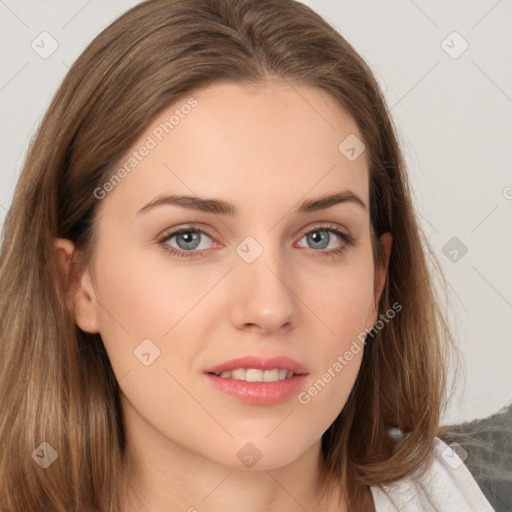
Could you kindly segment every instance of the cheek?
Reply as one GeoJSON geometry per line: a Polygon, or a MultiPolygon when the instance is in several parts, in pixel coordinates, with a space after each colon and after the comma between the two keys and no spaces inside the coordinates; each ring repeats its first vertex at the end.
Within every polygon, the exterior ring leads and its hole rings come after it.
{"type": "Polygon", "coordinates": [[[346,347],[347,350],[336,351],[318,373],[312,375],[305,387],[297,396],[297,408],[302,409],[306,416],[317,418],[322,433],[330,426],[342,410],[349,396],[359,372],[364,348],[360,342],[346,347]]]}
{"type": "Polygon", "coordinates": [[[325,323],[327,339],[338,346],[348,339],[355,336],[371,323],[371,318],[373,306],[374,280],[373,262],[370,254],[361,252],[351,254],[351,258],[341,262],[339,266],[331,268],[322,275],[307,272],[303,286],[304,294],[304,301],[317,316],[325,323]]]}
{"type": "Polygon", "coordinates": [[[101,306],[99,312],[103,328],[108,329],[111,324],[116,323],[135,337],[149,337],[162,338],[190,309],[204,295],[208,284],[192,271],[173,262],[166,262],[165,255],[161,255],[157,258],[149,257],[146,252],[133,250],[124,254],[111,252],[105,263],[98,267],[98,298],[101,306]]]}
{"type": "Polygon", "coordinates": [[[147,253],[133,251],[132,255],[116,252],[112,243],[111,252],[105,251],[109,256],[96,270],[97,311],[99,318],[100,333],[114,369],[118,377],[141,366],[141,361],[137,359],[138,346],[146,347],[142,353],[152,352],[150,359],[158,355],[154,365],[160,366],[169,359],[175,359],[181,350],[187,350],[183,343],[174,344],[171,354],[168,342],[188,325],[190,335],[190,319],[198,320],[193,311],[193,305],[198,303],[209,287],[191,273],[177,267],[170,272],[171,264],[165,266],[165,258],[161,258],[163,265],[148,264],[147,253]]]}
{"type": "Polygon", "coordinates": [[[314,280],[305,288],[310,291],[304,301],[321,321],[312,335],[317,341],[315,355],[319,363],[310,380],[303,400],[298,402],[304,405],[311,403],[315,410],[324,412],[332,423],[346,401],[358,374],[363,355],[366,332],[372,326],[373,306],[373,262],[369,248],[366,253],[360,252],[351,260],[339,266],[336,272],[331,272],[329,279],[314,280]]]}

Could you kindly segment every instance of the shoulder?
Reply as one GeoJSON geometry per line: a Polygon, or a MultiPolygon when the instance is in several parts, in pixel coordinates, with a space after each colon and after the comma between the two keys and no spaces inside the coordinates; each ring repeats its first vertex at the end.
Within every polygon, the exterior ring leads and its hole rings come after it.
{"type": "Polygon", "coordinates": [[[440,439],[436,437],[434,459],[432,464],[420,481],[420,486],[416,485],[409,477],[384,487],[388,495],[376,486],[371,488],[375,504],[376,512],[434,512],[495,512],[492,508],[469,471],[457,453],[449,446],[440,439]]]}

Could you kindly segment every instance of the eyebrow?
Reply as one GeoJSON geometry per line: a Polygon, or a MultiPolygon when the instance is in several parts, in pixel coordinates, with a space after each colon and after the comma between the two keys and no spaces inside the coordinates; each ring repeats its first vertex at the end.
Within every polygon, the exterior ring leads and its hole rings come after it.
{"type": "MultiPolygon", "coordinates": [[[[212,214],[233,216],[238,215],[239,211],[234,204],[218,199],[203,198],[195,196],[177,195],[166,195],[157,197],[137,211],[137,215],[147,212],[156,207],[163,205],[172,205],[212,214]]],[[[309,213],[329,208],[337,204],[346,203],[353,203],[367,210],[367,207],[361,198],[348,189],[342,192],[307,200],[302,203],[299,208],[294,210],[298,213],[309,213]]]]}

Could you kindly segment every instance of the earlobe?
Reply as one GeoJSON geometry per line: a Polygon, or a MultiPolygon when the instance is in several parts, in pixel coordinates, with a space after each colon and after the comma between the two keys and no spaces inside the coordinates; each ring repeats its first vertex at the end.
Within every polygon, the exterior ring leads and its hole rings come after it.
{"type": "Polygon", "coordinates": [[[74,318],[77,325],[81,329],[86,332],[95,333],[99,332],[97,301],[95,299],[95,294],[91,279],[87,269],[80,275],[76,273],[73,263],[73,258],[75,247],[73,243],[68,239],[57,238],[54,242],[56,264],[60,267],[66,282],[66,306],[74,318]]]}

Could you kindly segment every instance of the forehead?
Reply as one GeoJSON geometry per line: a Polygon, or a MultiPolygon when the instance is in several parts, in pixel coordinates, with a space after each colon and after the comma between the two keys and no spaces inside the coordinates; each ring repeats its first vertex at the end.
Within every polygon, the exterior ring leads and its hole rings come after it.
{"type": "Polygon", "coordinates": [[[118,163],[117,168],[125,168],[125,176],[108,195],[106,203],[111,202],[123,210],[123,215],[131,215],[146,202],[161,193],[176,193],[223,198],[231,202],[249,205],[261,200],[260,207],[275,206],[277,201],[284,207],[300,200],[347,188],[356,192],[367,202],[368,177],[366,156],[364,152],[355,160],[349,159],[343,152],[345,141],[362,139],[356,123],[329,94],[315,87],[278,81],[256,84],[218,83],[194,92],[162,111],[146,128],[127,154],[118,163]],[[265,197],[270,204],[263,204],[265,197]]]}

